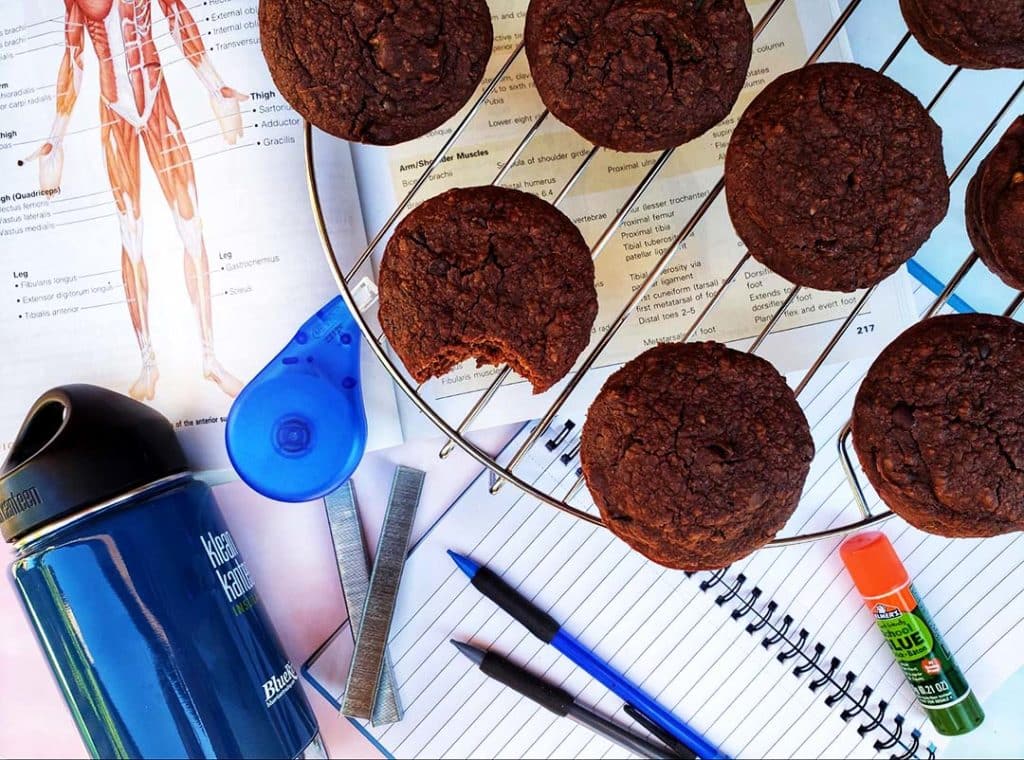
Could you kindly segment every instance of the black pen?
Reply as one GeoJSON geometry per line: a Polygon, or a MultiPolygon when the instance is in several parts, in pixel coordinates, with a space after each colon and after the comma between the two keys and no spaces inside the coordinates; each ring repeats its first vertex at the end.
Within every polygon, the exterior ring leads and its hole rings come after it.
{"type": "Polygon", "coordinates": [[[472,559],[449,549],[448,553],[473,586],[528,629],[532,634],[564,655],[589,675],[608,688],[636,711],[644,715],[647,726],[656,725],[659,731],[655,735],[672,737],[671,748],[680,747],[688,755],[706,760],[730,760],[711,741],[680,719],[569,633],[555,620],[503,580],[499,575],[472,559]]]}
{"type": "Polygon", "coordinates": [[[577,703],[570,693],[541,679],[494,652],[486,651],[462,642],[451,640],[453,645],[485,674],[561,717],[568,717],[599,735],[634,753],[646,758],[691,758],[695,755],[680,755],[668,748],[633,733],[577,703]]]}

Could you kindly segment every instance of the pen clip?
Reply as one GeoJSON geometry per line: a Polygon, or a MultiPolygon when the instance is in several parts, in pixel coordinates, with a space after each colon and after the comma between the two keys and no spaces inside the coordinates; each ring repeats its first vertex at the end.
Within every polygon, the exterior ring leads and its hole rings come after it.
{"type": "Polygon", "coordinates": [[[630,703],[625,703],[623,709],[627,714],[664,744],[673,757],[685,760],[697,760],[697,755],[688,747],[683,744],[646,714],[630,703]]]}

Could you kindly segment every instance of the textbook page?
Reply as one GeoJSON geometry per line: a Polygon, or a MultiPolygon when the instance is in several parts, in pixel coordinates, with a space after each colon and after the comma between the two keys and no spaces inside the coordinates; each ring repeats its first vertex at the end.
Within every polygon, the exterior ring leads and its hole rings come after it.
{"type": "MultiPolygon", "coordinates": [[[[733,125],[754,96],[776,76],[802,65],[838,15],[834,4],[817,0],[785,2],[755,44],[747,82],[730,117],[702,137],[678,148],[595,262],[600,307],[593,338],[603,333],[721,176],[721,166],[733,125]]],[[[600,359],[576,393],[589,399],[617,366],[659,341],[679,339],[745,252],[728,217],[723,193],[600,359]]],[[[544,109],[531,80],[525,53],[521,52],[465,132],[414,199],[414,205],[451,187],[487,184],[544,109]]],[[[460,115],[423,139],[390,148],[353,146],[366,227],[377,230],[459,123],[460,115]]],[[[561,206],[593,246],[659,155],[600,151],[561,206]]],[[[760,351],[784,371],[809,365],[860,296],[803,290],[760,351]]],[[[751,260],[693,338],[750,344],[791,291],[788,283],[751,260]]],[[[549,115],[502,184],[554,199],[589,151],[591,145],[549,115]]],[[[831,359],[837,361],[877,351],[906,325],[911,316],[902,272],[882,285],[831,359]]],[[[446,418],[457,423],[499,370],[469,362],[426,384],[421,391],[446,418]]],[[[564,386],[565,380],[543,396],[533,396],[529,384],[514,374],[473,426],[484,427],[539,416],[564,386]]],[[[520,43],[527,4],[526,0],[491,0],[496,45],[485,81],[489,81],[520,43]]],[[[430,434],[430,426],[403,397],[400,402],[406,435],[430,434]]],[[[841,33],[823,58],[850,58],[845,38],[841,33]]],[[[770,5],[766,0],[751,0],[747,6],[756,25],[770,5]]]]}
{"type": "MultiPolygon", "coordinates": [[[[304,320],[337,292],[315,232],[306,191],[301,120],[274,88],[259,47],[256,0],[157,0],[114,4],[73,0],[7,3],[0,34],[0,346],[11,368],[0,380],[0,455],[7,449],[34,398],[53,385],[81,382],[100,384],[150,402],[173,421],[196,469],[224,468],[223,424],[234,393],[280,351],[304,320]]],[[[366,245],[347,143],[331,138],[318,141],[319,173],[336,250],[355,253],[366,245]]],[[[372,449],[401,441],[392,387],[377,362],[368,356],[363,368],[372,449]]]]}

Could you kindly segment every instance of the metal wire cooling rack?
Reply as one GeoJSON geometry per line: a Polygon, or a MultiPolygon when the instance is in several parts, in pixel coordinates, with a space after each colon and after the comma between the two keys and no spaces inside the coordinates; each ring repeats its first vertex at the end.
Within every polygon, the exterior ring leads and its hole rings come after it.
{"type": "MultiPolygon", "coordinates": [[[[413,386],[386,351],[384,336],[375,332],[357,306],[353,292],[365,264],[461,136],[525,48],[521,41],[489,82],[399,204],[346,273],[341,268],[328,235],[318,187],[311,125],[306,121],[304,134],[307,181],[313,215],[326,257],[341,294],[373,352],[400,389],[449,440],[439,455],[444,458],[457,446],[493,473],[492,494],[508,482],[535,499],[585,521],[600,525],[601,519],[568,503],[584,485],[582,474],[563,496],[542,491],[515,472],[528,451],[538,442],[585,376],[681,248],[681,244],[694,232],[724,189],[724,177],[720,177],[675,238],[661,252],[646,277],[574,371],[566,385],[507,464],[502,465],[466,437],[465,432],[511,374],[505,366],[460,422],[454,425],[435,410],[421,392],[422,386],[413,386]]],[[[873,513],[856,474],[846,444],[850,436],[849,423],[841,430],[838,440],[840,458],[862,517],[857,521],[825,530],[774,539],[769,546],[784,546],[846,534],[892,517],[891,511],[873,513]]],[[[597,258],[673,155],[674,148],[660,154],[593,246],[590,253],[597,258]]],[[[797,385],[794,391],[799,399],[872,296],[874,286],[863,293],[797,385]]],[[[951,186],[961,175],[1024,90],[1022,80],[950,175],[951,186]]],[[[688,341],[722,299],[751,257],[745,252],[687,329],[677,339],[688,341]]],[[[803,65],[816,63],[840,33],[863,1],[850,0],[803,65]]],[[[539,115],[503,164],[491,184],[500,185],[550,115],[546,110],[539,115]]],[[[979,259],[972,251],[922,318],[930,317],[941,309],[979,259]]],[[[794,285],[747,350],[756,353],[802,290],[794,285]]],[[[592,147],[552,201],[558,207],[581,178],[601,148],[592,147]]],[[[755,42],[787,0],[774,0],[754,28],[755,42]]],[[[930,112],[939,102],[962,71],[958,67],[951,72],[926,106],[930,112]]],[[[878,69],[882,74],[892,65],[912,37],[907,31],[878,69]]],[[[1013,316],[1024,299],[1024,293],[1018,293],[1004,313],[1013,316]]]]}

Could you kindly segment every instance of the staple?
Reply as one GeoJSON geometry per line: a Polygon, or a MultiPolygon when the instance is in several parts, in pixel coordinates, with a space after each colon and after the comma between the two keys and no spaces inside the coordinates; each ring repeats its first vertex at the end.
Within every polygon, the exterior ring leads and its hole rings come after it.
{"type": "MultiPolygon", "coordinates": [[[[349,480],[325,498],[325,505],[337,562],[338,570],[350,622],[354,645],[363,621],[363,614],[369,588],[371,565],[352,484],[349,480]]],[[[377,696],[373,703],[371,720],[375,726],[402,720],[402,711],[397,699],[392,665],[386,652],[377,687],[377,696]]]]}
{"type": "Polygon", "coordinates": [[[398,707],[383,716],[376,706],[382,687],[387,689],[388,680],[381,678],[387,664],[386,649],[400,582],[411,538],[415,515],[419,503],[425,473],[399,465],[394,477],[374,562],[367,583],[358,629],[354,628],[355,644],[342,703],[343,715],[371,719],[375,716],[392,722],[401,716],[398,707]]]}

